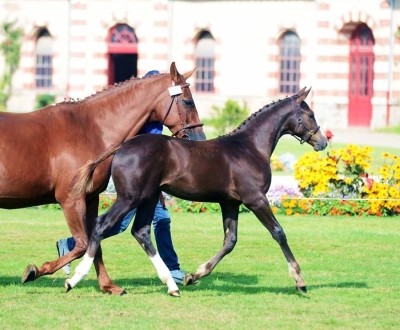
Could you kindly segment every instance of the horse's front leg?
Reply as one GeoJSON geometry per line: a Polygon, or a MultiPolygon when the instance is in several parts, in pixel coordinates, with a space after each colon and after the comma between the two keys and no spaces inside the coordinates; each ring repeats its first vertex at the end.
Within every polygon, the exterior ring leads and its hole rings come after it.
{"type": "MultiPolygon", "coordinates": [[[[93,228],[87,250],[82,260],[75,269],[74,274],[71,279],[66,279],[65,286],[67,292],[77,285],[89,272],[99,248],[103,235],[127,214],[130,209],[130,205],[122,202],[118,197],[116,201],[108,211],[95,219],[93,228]]],[[[120,290],[120,294],[126,292],[122,288],[122,293],[120,290]]],[[[101,258],[101,254],[96,256],[101,258]]],[[[102,261],[100,258],[98,262],[102,261]]],[[[112,284],[111,280],[108,282],[112,284]]]]}
{"type": "Polygon", "coordinates": [[[271,234],[273,238],[277,241],[280,246],[283,253],[288,263],[289,271],[290,276],[294,278],[296,282],[296,289],[303,292],[307,292],[305,283],[301,275],[300,267],[295,258],[287,242],[287,239],[282,227],[278,222],[274,215],[267,199],[263,194],[254,202],[245,204],[257,217],[262,224],[266,227],[271,234]]]}
{"type": "Polygon", "coordinates": [[[60,203],[63,210],[66,221],[71,232],[76,242],[75,247],[72,251],[53,261],[43,263],[39,269],[35,264],[31,264],[26,267],[22,276],[21,282],[24,283],[35,280],[44,275],[52,274],[68,263],[82,256],[86,250],[88,239],[84,222],[84,217],[86,210],[86,204],[84,196],[73,198],[67,198],[60,203]]]}
{"type": "Polygon", "coordinates": [[[151,238],[151,225],[154,214],[155,208],[159,198],[158,192],[154,197],[138,206],[134,222],[131,231],[132,234],[149,257],[152,263],[155,268],[160,279],[163,283],[167,284],[169,295],[176,297],[180,297],[180,292],[169,270],[153,245],[151,238]]]}
{"type": "Polygon", "coordinates": [[[205,263],[199,266],[195,273],[191,274],[186,274],[184,280],[184,285],[189,285],[195,283],[197,280],[210,274],[215,267],[219,262],[221,260],[234,249],[237,241],[238,215],[239,213],[239,205],[227,205],[221,204],[222,213],[223,221],[224,237],[223,246],[221,250],[211,259],[205,263]]]}

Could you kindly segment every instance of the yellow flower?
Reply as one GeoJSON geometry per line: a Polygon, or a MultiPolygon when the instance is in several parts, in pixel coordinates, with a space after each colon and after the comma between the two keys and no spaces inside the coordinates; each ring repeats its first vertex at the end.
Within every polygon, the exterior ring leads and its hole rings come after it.
{"type": "Polygon", "coordinates": [[[285,215],[292,215],[293,214],[293,210],[291,209],[287,209],[285,213],[287,214],[285,215]]]}

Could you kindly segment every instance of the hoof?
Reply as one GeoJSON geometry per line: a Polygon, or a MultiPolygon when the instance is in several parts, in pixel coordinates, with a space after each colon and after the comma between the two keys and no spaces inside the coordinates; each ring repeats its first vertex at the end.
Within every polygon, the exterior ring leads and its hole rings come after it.
{"type": "Polygon", "coordinates": [[[175,297],[181,297],[180,295],[180,291],[178,290],[174,291],[172,291],[168,292],[170,296],[175,297]]]}
{"type": "Polygon", "coordinates": [[[297,290],[304,293],[307,293],[307,289],[306,286],[299,286],[298,285],[297,290]]]}
{"type": "Polygon", "coordinates": [[[193,278],[194,277],[190,274],[186,274],[183,281],[183,286],[187,286],[192,284],[194,283],[193,278]]]}
{"type": "Polygon", "coordinates": [[[21,279],[21,283],[25,283],[28,282],[33,281],[36,279],[36,275],[37,267],[34,265],[32,264],[28,266],[25,269],[21,279]]]}
{"type": "Polygon", "coordinates": [[[127,295],[127,294],[126,290],[123,290],[119,295],[121,296],[126,295],[127,295]]]}
{"type": "Polygon", "coordinates": [[[72,288],[72,287],[69,282],[68,280],[65,281],[65,285],[66,293],[68,293],[72,288]]]}

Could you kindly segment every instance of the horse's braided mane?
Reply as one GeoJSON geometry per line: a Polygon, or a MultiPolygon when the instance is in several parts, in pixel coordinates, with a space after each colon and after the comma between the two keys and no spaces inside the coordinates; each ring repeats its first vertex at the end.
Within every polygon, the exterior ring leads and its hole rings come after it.
{"type": "Polygon", "coordinates": [[[150,79],[155,77],[156,76],[160,76],[165,74],[156,74],[158,75],[153,75],[145,77],[139,78],[131,77],[131,78],[119,83],[116,83],[112,85],[106,86],[101,90],[99,91],[82,99],[76,98],[77,99],[72,98],[66,99],[66,98],[62,101],[58,103],[56,103],[56,105],[61,104],[71,104],[82,103],[87,100],[104,94],[108,92],[111,92],[116,89],[119,88],[123,87],[130,83],[134,81],[139,81],[143,79],[150,79]]]}
{"type": "Polygon", "coordinates": [[[248,117],[235,129],[229,133],[223,135],[218,137],[220,137],[229,136],[235,133],[239,130],[249,122],[259,115],[261,113],[265,111],[271,107],[271,106],[275,106],[276,104],[280,103],[285,100],[289,98],[288,96],[284,99],[280,99],[277,101],[273,101],[270,103],[264,106],[260,109],[257,111],[253,113],[248,117]]]}

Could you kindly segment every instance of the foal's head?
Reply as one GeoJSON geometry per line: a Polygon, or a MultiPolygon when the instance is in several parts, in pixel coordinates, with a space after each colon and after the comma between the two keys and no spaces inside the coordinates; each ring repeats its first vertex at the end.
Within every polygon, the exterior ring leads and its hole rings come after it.
{"type": "Polygon", "coordinates": [[[189,86],[191,86],[186,81],[192,74],[195,70],[182,74],[179,73],[173,61],[170,68],[170,80],[166,89],[155,106],[155,111],[158,121],[160,121],[168,127],[173,133],[172,135],[181,138],[196,140],[205,140],[206,138],[198,114],[189,86]]]}
{"type": "Polygon", "coordinates": [[[290,133],[302,143],[306,142],[312,146],[316,152],[325,149],[327,145],[327,139],[321,132],[320,128],[317,123],[313,112],[305,101],[304,101],[308,95],[311,89],[306,90],[305,87],[296,94],[290,97],[295,112],[295,116],[294,129],[290,133]]]}

